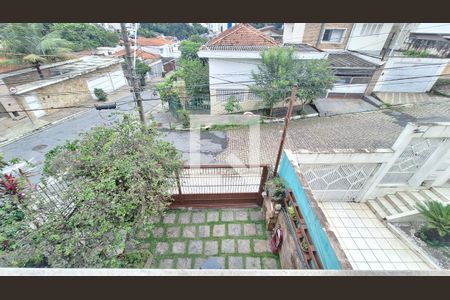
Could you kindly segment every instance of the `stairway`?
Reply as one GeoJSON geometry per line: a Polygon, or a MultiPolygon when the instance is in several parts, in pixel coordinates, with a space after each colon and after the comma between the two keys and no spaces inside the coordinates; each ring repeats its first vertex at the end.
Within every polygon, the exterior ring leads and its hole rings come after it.
{"type": "Polygon", "coordinates": [[[404,191],[386,195],[382,197],[378,197],[367,201],[367,204],[377,217],[382,220],[391,219],[402,216],[409,215],[413,215],[418,213],[416,206],[417,204],[432,200],[439,201],[443,203],[450,204],[450,188],[433,188],[414,191],[404,191]]]}

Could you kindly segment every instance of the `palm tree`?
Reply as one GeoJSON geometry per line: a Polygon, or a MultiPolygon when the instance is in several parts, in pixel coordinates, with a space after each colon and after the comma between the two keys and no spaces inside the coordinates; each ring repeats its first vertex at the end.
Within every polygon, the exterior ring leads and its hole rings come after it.
{"type": "Polygon", "coordinates": [[[10,23],[3,26],[0,31],[1,49],[5,56],[10,59],[2,61],[2,65],[19,64],[25,63],[34,66],[42,79],[43,77],[40,67],[44,62],[61,60],[69,58],[67,54],[74,48],[72,43],[59,37],[57,32],[52,32],[44,35],[45,31],[42,23],[10,23]]]}
{"type": "Polygon", "coordinates": [[[429,229],[435,230],[438,234],[440,238],[445,238],[450,235],[450,206],[437,201],[429,201],[424,204],[418,204],[417,207],[418,211],[422,214],[425,219],[427,224],[426,224],[429,229]]]}

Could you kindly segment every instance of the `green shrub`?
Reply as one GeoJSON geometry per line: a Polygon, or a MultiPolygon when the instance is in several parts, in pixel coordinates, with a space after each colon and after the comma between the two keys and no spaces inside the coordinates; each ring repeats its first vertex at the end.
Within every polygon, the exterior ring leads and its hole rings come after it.
{"type": "Polygon", "coordinates": [[[94,94],[100,102],[101,101],[105,101],[107,100],[107,96],[106,92],[102,89],[96,88],[94,90],[94,94]]]}
{"type": "Polygon", "coordinates": [[[180,110],[178,110],[178,115],[181,120],[183,128],[189,128],[190,126],[190,114],[188,110],[182,109],[180,110]]]}
{"type": "Polygon", "coordinates": [[[427,238],[432,241],[435,240],[448,240],[450,237],[450,205],[446,205],[440,202],[436,201],[429,201],[424,204],[418,204],[417,208],[424,218],[426,222],[425,227],[422,231],[427,238]]]}
{"type": "Polygon", "coordinates": [[[231,112],[237,111],[242,109],[240,105],[238,100],[233,96],[231,97],[229,97],[226,103],[224,109],[229,113],[233,113],[231,112]]]}
{"type": "Polygon", "coordinates": [[[406,56],[413,57],[430,57],[433,55],[427,51],[408,50],[407,50],[402,53],[406,56]]]}

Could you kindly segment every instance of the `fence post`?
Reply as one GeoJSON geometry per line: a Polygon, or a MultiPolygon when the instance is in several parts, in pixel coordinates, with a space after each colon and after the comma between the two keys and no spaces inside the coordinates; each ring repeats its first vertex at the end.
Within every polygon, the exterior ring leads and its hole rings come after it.
{"type": "Polygon", "coordinates": [[[182,193],[180,181],[179,171],[176,171],[176,178],[178,190],[179,195],[183,194],[182,193]]]}
{"type": "Polygon", "coordinates": [[[267,180],[268,174],[268,166],[263,166],[261,178],[259,190],[260,204],[262,204],[263,199],[262,194],[264,187],[265,184],[267,180]]]}

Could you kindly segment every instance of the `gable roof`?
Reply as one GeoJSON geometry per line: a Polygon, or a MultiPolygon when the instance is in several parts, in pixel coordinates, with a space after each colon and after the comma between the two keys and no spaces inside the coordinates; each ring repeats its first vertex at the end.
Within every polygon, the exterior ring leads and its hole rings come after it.
{"type": "Polygon", "coordinates": [[[249,24],[247,23],[241,23],[232,27],[221,33],[215,37],[204,46],[201,48],[208,50],[244,50],[251,51],[253,50],[258,51],[268,47],[275,46],[279,46],[278,42],[269,36],[258,30],[249,24]]]}
{"type": "MultiPolygon", "coordinates": [[[[138,36],[137,41],[138,46],[157,46],[170,45],[174,44],[174,41],[162,37],[152,38],[147,38],[139,37],[138,36]]],[[[134,44],[134,40],[133,39],[129,40],[134,44]]]]}
{"type": "MultiPolygon", "coordinates": [[[[145,60],[153,60],[160,59],[161,57],[160,55],[144,51],[140,49],[137,49],[136,52],[136,57],[138,57],[145,60]]],[[[116,52],[112,54],[112,56],[117,57],[121,57],[126,55],[126,53],[125,49],[123,49],[121,50],[116,52]]]]}

